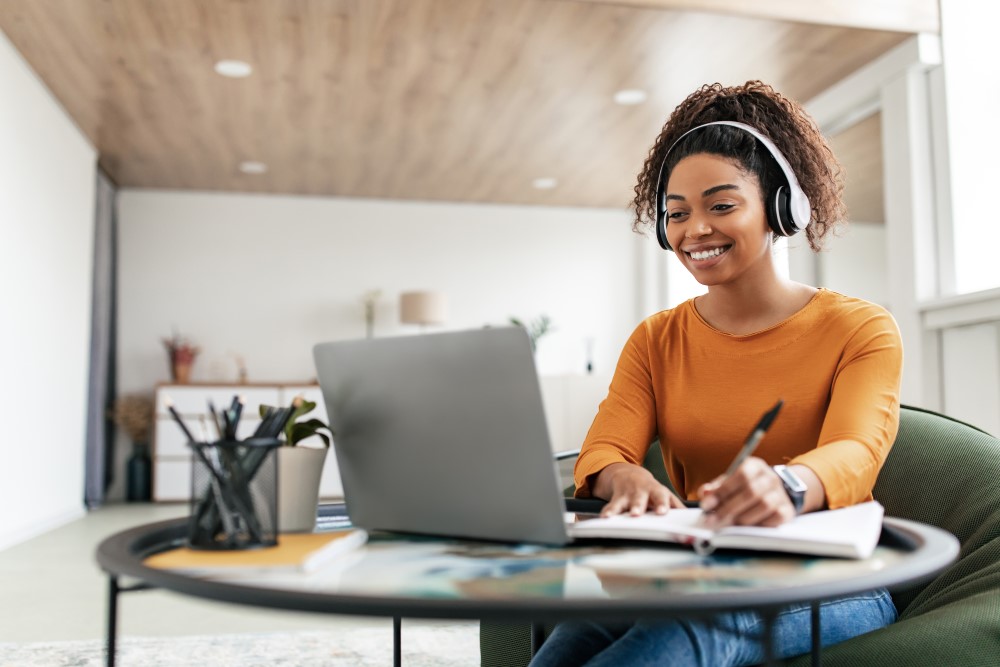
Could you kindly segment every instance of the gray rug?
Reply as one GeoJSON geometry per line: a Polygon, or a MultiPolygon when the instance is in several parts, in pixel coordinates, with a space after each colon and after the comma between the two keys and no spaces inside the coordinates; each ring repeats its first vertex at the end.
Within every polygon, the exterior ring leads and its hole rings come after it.
{"type": "MultiPolygon", "coordinates": [[[[175,667],[196,666],[231,667],[384,667],[392,665],[392,627],[383,630],[379,628],[361,628],[338,632],[309,632],[171,637],[125,637],[120,639],[117,664],[121,667],[175,667]]],[[[402,664],[406,667],[471,667],[479,664],[478,624],[408,627],[404,619],[402,633],[402,664]]],[[[102,641],[88,640],[21,644],[0,643],[0,667],[98,667],[105,664],[104,646],[102,641]]]]}

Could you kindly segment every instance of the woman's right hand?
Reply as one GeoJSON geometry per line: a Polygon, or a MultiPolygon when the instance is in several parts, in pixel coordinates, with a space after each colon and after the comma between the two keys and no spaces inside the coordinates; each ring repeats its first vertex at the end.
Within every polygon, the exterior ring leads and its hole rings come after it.
{"type": "Polygon", "coordinates": [[[609,500],[601,512],[604,517],[626,513],[636,516],[652,511],[658,514],[664,514],[671,508],[681,508],[685,506],[681,500],[656,480],[648,470],[640,466],[628,463],[613,463],[599,472],[594,482],[593,495],[600,498],[605,498],[609,500]]]}

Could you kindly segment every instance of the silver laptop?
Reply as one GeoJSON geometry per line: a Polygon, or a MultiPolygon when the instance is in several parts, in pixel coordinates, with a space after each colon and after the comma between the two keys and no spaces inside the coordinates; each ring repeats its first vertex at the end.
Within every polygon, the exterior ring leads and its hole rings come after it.
{"type": "Polygon", "coordinates": [[[522,327],[504,327],[392,338],[323,343],[314,346],[314,359],[334,436],[334,445],[350,521],[361,528],[501,541],[564,544],[570,541],[565,523],[562,494],[549,440],[539,385],[528,336],[522,327]]]}

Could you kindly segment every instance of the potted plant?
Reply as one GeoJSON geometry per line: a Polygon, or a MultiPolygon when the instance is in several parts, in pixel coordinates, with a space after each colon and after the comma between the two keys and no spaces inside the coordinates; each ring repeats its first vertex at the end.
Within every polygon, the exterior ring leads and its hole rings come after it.
{"type": "Polygon", "coordinates": [[[179,384],[186,384],[190,382],[191,369],[197,356],[201,350],[187,339],[174,332],[171,337],[161,339],[168,353],[172,380],[179,384]]]}
{"type": "MultiPolygon", "coordinates": [[[[292,410],[286,421],[282,432],[283,438],[282,446],[277,449],[278,462],[278,529],[282,532],[309,532],[314,529],[319,496],[319,488],[323,469],[333,433],[327,424],[315,417],[303,419],[317,407],[315,402],[296,397],[291,404],[292,410]],[[323,446],[310,446],[321,441],[323,446]]],[[[273,408],[262,405],[260,409],[262,418],[273,408]]]]}
{"type": "Polygon", "coordinates": [[[541,337],[553,330],[550,316],[543,314],[537,318],[527,323],[516,317],[510,317],[509,320],[511,324],[524,328],[528,334],[533,354],[537,349],[537,344],[541,337]]]}
{"type": "Polygon", "coordinates": [[[329,426],[321,420],[315,417],[304,421],[298,421],[317,407],[317,403],[297,396],[292,403],[294,410],[286,423],[283,433],[285,446],[295,446],[300,442],[314,436],[319,437],[324,444],[324,448],[329,448],[333,434],[329,426]]]}
{"type": "Polygon", "coordinates": [[[126,464],[126,500],[131,501],[149,501],[151,496],[151,462],[149,446],[154,420],[154,401],[152,395],[135,393],[121,396],[114,401],[111,416],[113,423],[125,432],[133,444],[132,453],[126,464]]]}

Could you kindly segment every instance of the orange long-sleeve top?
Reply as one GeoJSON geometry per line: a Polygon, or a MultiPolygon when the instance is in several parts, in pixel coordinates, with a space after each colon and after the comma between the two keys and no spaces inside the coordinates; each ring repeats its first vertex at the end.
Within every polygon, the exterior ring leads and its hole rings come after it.
{"type": "Polygon", "coordinates": [[[592,477],[616,461],[641,464],[652,442],[658,437],[668,475],[680,495],[694,500],[698,487],[723,473],[763,413],[781,397],[784,406],[754,454],[772,465],[780,463],[807,465],[824,484],[828,508],[834,509],[871,499],[871,491],[898,429],[902,348],[897,325],[885,308],[821,288],[805,307],[777,325],[749,335],[731,335],[712,328],[698,313],[693,300],[646,318],[627,340],[608,391],[582,447],[574,472],[577,497],[590,497],[592,477]]]}

